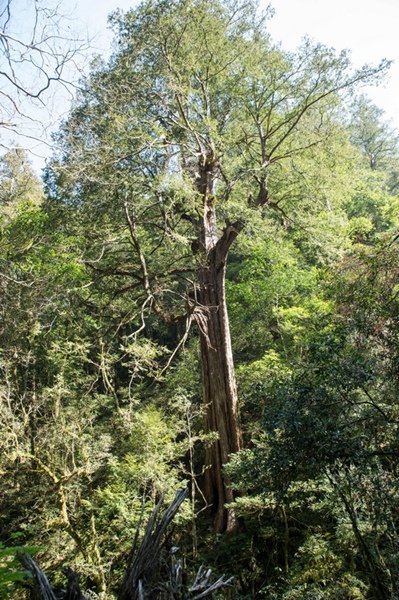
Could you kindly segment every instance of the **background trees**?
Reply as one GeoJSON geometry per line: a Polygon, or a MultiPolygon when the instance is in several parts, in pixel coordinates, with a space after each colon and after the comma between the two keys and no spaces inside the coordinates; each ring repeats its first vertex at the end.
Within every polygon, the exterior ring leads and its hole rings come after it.
{"type": "MultiPolygon", "coordinates": [[[[273,208],[286,220],[292,218],[275,181],[276,196],[270,196],[269,179],[289,159],[294,162],[298,155],[309,152],[333,134],[333,115],[339,92],[350,89],[355,83],[369,81],[385,70],[386,64],[351,73],[347,56],[306,42],[297,56],[286,55],[272,45],[253,4],[209,6],[209,2],[184,2],[170,5],[145,5],[123,17],[115,17],[120,47],[110,64],[94,73],[75,112],[61,134],[65,150],[58,164],[54,163],[51,193],[61,201],[74,201],[91,219],[110,220],[110,236],[117,241],[117,254],[109,247],[106,267],[109,277],[118,273],[135,281],[143,319],[151,311],[167,323],[186,322],[186,333],[194,322],[200,334],[204,404],[207,408],[207,431],[217,433],[217,441],[207,450],[204,494],[215,515],[216,530],[235,529],[235,515],[224,506],[233,499],[228,483],[223,479],[222,467],[241,444],[237,395],[224,283],[228,251],[255,208],[273,208]]],[[[96,255],[102,257],[95,268],[103,269],[103,251],[98,247],[96,255]]]]}
{"type": "MultiPolygon", "coordinates": [[[[83,573],[86,588],[103,598],[111,598],[134,532],[163,493],[169,501],[178,487],[191,483],[191,503],[183,512],[177,534],[188,561],[203,560],[236,577],[236,595],[255,598],[261,593],[280,598],[396,597],[396,501],[396,346],[397,200],[390,170],[397,154],[389,140],[389,159],[371,165],[363,140],[365,123],[357,107],[349,127],[342,99],[358,84],[378,78],[386,66],[351,71],[347,56],[306,41],[296,55],[285,54],[268,39],[265,21],[252,6],[186,0],[174,3],[146,3],[124,16],[113,16],[119,46],[109,64],[97,66],[81,91],[75,107],[58,135],[62,150],[46,173],[46,199],[38,202],[37,181],[18,170],[18,154],[4,157],[0,191],[5,210],[2,222],[1,282],[3,294],[1,420],[4,429],[2,471],[6,487],[0,538],[9,544],[15,532],[21,532],[23,542],[41,545],[41,560],[50,571],[67,560],[83,573]],[[203,509],[212,506],[217,531],[237,532],[227,540],[214,535],[203,509]],[[237,516],[244,518],[245,528],[237,528],[237,516]]],[[[389,136],[375,111],[375,139],[389,136]]]]}

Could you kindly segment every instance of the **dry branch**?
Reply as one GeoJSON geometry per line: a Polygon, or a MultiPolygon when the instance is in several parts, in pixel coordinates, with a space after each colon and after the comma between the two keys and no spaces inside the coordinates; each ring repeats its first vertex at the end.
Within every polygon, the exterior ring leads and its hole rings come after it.
{"type": "MultiPolygon", "coordinates": [[[[139,532],[136,533],[128,561],[127,570],[119,591],[118,600],[173,600],[177,598],[188,600],[199,600],[212,597],[215,592],[231,585],[233,578],[226,578],[222,576],[212,582],[212,570],[205,568],[201,565],[191,583],[186,583],[188,578],[184,566],[184,560],[176,557],[177,548],[168,549],[170,538],[167,534],[168,528],[182,504],[189,494],[189,490],[185,489],[177,492],[174,499],[162,513],[163,499],[158,502],[147,523],[142,541],[138,544],[139,532]]],[[[21,553],[16,556],[25,568],[33,577],[35,600],[87,600],[80,590],[78,574],[68,568],[64,568],[64,573],[67,577],[67,589],[55,592],[46,575],[30,555],[21,553]]]]}

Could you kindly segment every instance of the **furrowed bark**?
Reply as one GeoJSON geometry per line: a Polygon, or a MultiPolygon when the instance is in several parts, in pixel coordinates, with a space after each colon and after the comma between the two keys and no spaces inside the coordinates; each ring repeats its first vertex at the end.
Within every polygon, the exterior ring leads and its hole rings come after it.
{"type": "Polygon", "coordinates": [[[199,236],[199,245],[203,252],[203,263],[198,272],[197,304],[193,315],[198,326],[200,338],[203,396],[206,418],[206,432],[217,434],[217,439],[205,451],[204,496],[214,516],[214,526],[216,531],[230,533],[237,529],[236,517],[233,509],[227,509],[225,505],[233,501],[234,497],[230,484],[223,472],[223,466],[229,461],[229,455],[240,450],[242,442],[239,421],[238,399],[225,290],[226,265],[229,249],[243,226],[241,220],[227,225],[222,234],[218,236],[215,206],[215,190],[220,168],[218,161],[211,150],[200,159],[196,186],[203,199],[203,215],[199,236]]]}
{"type": "Polygon", "coordinates": [[[228,249],[238,232],[238,228],[228,228],[208,256],[208,264],[199,271],[199,299],[201,307],[201,318],[197,320],[200,332],[200,339],[204,404],[206,408],[206,431],[218,433],[218,439],[206,449],[205,468],[205,498],[210,505],[215,516],[215,529],[219,532],[233,532],[237,527],[234,510],[225,508],[225,504],[235,500],[228,481],[223,473],[223,467],[228,461],[230,454],[238,451],[241,447],[241,435],[239,420],[238,400],[228,315],[225,294],[225,284],[226,264],[228,249]]]}

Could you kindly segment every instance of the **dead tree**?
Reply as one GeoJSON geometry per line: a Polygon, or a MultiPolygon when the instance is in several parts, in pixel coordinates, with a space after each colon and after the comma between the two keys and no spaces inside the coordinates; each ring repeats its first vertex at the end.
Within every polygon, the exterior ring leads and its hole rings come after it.
{"type": "Polygon", "coordinates": [[[49,582],[47,577],[44,572],[30,555],[26,553],[19,553],[17,556],[23,567],[32,575],[34,586],[32,591],[34,600],[87,600],[80,590],[79,581],[79,576],[71,569],[67,568],[63,571],[67,577],[67,586],[66,590],[57,590],[57,593],[49,582]]]}
{"type": "Polygon", "coordinates": [[[151,515],[147,524],[143,539],[139,547],[137,549],[137,540],[138,536],[136,535],[130,555],[128,567],[121,586],[118,600],[138,600],[144,597],[143,586],[148,582],[154,585],[154,581],[158,575],[160,567],[160,560],[161,554],[164,544],[166,529],[173,519],[181,505],[188,495],[188,488],[177,493],[173,501],[161,516],[162,498],[158,503],[151,515]]]}
{"type": "MultiPolygon", "coordinates": [[[[139,529],[137,531],[128,560],[126,572],[119,590],[118,600],[200,600],[211,597],[217,591],[231,585],[233,578],[220,577],[214,580],[211,569],[206,569],[201,565],[195,575],[190,577],[186,571],[183,559],[177,557],[177,547],[171,547],[168,529],[184,500],[188,497],[189,491],[187,489],[178,491],[174,499],[162,513],[163,499],[158,502],[147,523],[142,540],[139,544],[139,529]]],[[[30,555],[21,553],[17,555],[22,565],[31,573],[33,580],[33,600],[87,600],[79,587],[79,576],[69,568],[64,569],[67,579],[67,586],[65,590],[55,590],[51,585],[46,575],[30,555]]]]}
{"type": "Polygon", "coordinates": [[[133,546],[128,567],[120,589],[118,600],[172,600],[176,599],[189,600],[198,600],[211,597],[214,592],[232,584],[232,578],[227,579],[223,576],[213,582],[211,581],[212,571],[201,566],[197,572],[191,584],[186,583],[188,578],[184,568],[183,559],[176,558],[177,548],[167,548],[168,537],[166,533],[169,526],[184,500],[188,497],[188,488],[177,493],[174,499],[163,514],[161,514],[162,498],[158,503],[148,521],[144,536],[139,546],[137,546],[137,535],[133,546]]]}

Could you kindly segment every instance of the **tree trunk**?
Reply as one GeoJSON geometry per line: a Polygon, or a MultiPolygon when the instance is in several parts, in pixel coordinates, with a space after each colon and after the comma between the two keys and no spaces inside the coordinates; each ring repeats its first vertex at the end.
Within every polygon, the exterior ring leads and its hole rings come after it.
{"type": "Polygon", "coordinates": [[[235,500],[228,480],[223,473],[223,466],[228,462],[230,454],[238,451],[241,447],[241,432],[239,422],[238,401],[230,332],[225,293],[226,266],[229,249],[243,226],[241,221],[226,226],[221,236],[218,231],[215,207],[217,182],[220,175],[220,165],[211,142],[209,147],[201,152],[197,166],[195,187],[202,198],[203,215],[198,224],[198,237],[196,247],[203,253],[203,262],[198,272],[196,305],[193,314],[200,332],[201,362],[202,367],[203,397],[206,414],[206,433],[217,433],[217,439],[206,449],[204,493],[206,500],[214,515],[214,525],[217,532],[232,532],[238,527],[233,509],[226,509],[225,504],[235,500]]]}
{"type": "Polygon", "coordinates": [[[241,447],[241,433],[239,423],[238,401],[229,324],[225,295],[225,285],[226,263],[229,248],[242,227],[241,222],[227,227],[221,237],[208,250],[206,263],[199,271],[198,305],[195,314],[200,333],[201,359],[202,366],[203,396],[206,413],[206,432],[216,432],[219,438],[206,449],[205,466],[205,480],[204,491],[205,497],[215,517],[215,528],[217,532],[233,532],[237,525],[234,510],[225,508],[225,504],[233,501],[234,497],[228,480],[223,473],[223,466],[227,463],[230,454],[238,451],[241,447]]]}

